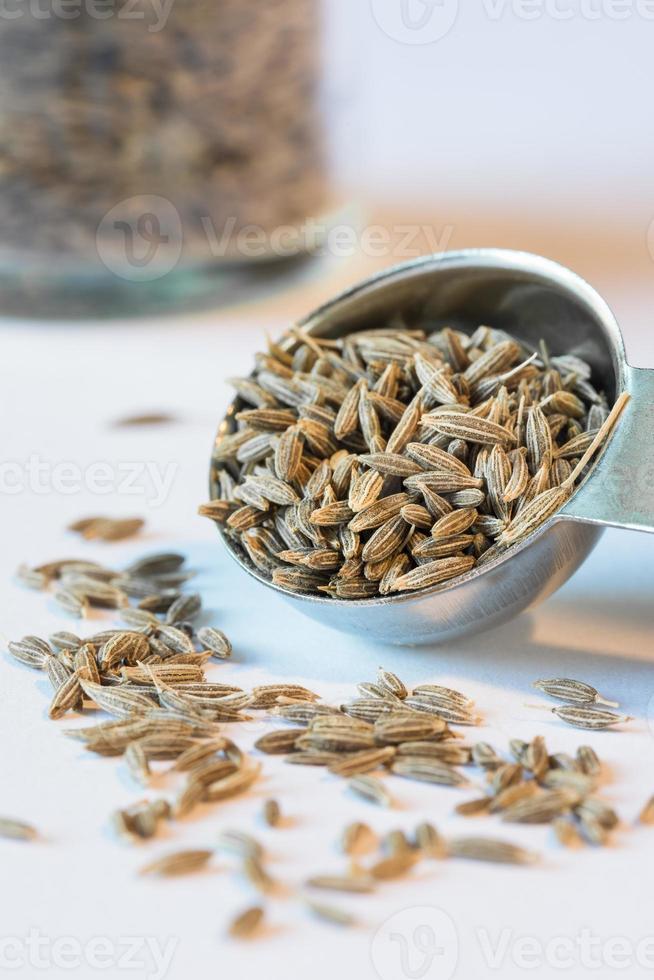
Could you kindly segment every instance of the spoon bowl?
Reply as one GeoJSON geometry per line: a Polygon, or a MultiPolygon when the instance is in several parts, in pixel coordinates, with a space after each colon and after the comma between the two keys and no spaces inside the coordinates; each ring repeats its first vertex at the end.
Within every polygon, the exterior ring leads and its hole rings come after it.
{"type": "MultiPolygon", "coordinates": [[[[235,542],[219,528],[225,546],[238,565],[262,584],[277,591],[298,610],[327,625],[388,643],[410,645],[440,642],[501,624],[556,591],[585,561],[607,525],[654,531],[654,450],[650,441],[654,425],[654,371],[629,366],[618,324],[606,303],[592,287],[571,271],[547,259],[526,253],[494,249],[473,249],[428,256],[388,269],[339,295],[302,320],[300,327],[315,337],[337,338],[353,330],[373,329],[398,317],[409,326],[419,325],[433,331],[446,325],[470,333],[482,323],[509,332],[533,349],[543,338],[552,354],[576,354],[592,365],[594,385],[605,390],[610,402],[626,391],[632,396],[615,435],[564,508],[523,541],[452,582],[414,592],[356,601],[293,593],[274,585],[254,566],[235,542]]],[[[235,430],[235,414],[244,406],[236,399],[219,429],[217,438],[235,430]]],[[[210,477],[210,498],[219,496],[216,469],[212,462],[210,477]]]]}

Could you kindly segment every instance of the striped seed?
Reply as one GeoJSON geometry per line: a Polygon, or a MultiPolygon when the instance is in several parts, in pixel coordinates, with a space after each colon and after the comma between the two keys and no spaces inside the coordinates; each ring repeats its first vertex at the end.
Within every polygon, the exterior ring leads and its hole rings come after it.
{"type": "Polygon", "coordinates": [[[475,563],[474,557],[468,556],[461,556],[432,561],[400,576],[393,584],[391,591],[396,592],[426,588],[443,583],[466,573],[471,570],[475,563]]]}
{"type": "Polygon", "coordinates": [[[366,823],[358,821],[349,824],[343,829],[340,840],[340,846],[344,853],[352,855],[362,853],[366,851],[372,842],[373,838],[372,832],[366,823]]]}
{"type": "Polygon", "coordinates": [[[373,777],[365,775],[361,775],[353,777],[348,780],[348,786],[350,790],[363,799],[384,807],[390,807],[392,804],[392,797],[384,785],[381,781],[373,777]]]}
{"type": "MultiPolygon", "coordinates": [[[[433,517],[428,509],[419,504],[407,504],[401,510],[400,515],[407,524],[426,530],[430,530],[434,522],[433,517]]],[[[465,493],[469,491],[462,491],[465,493]]]]}
{"type": "Polygon", "coordinates": [[[386,447],[386,451],[390,453],[400,453],[414,437],[417,431],[422,416],[423,408],[423,403],[420,395],[418,393],[406,408],[389,437],[386,447]]]}
{"type": "Polygon", "coordinates": [[[529,469],[527,463],[525,449],[522,447],[512,452],[512,468],[510,477],[505,486],[502,496],[504,503],[509,504],[521,498],[525,492],[529,481],[529,469]]]}
{"type": "Polygon", "coordinates": [[[286,757],[284,761],[294,765],[323,766],[327,767],[343,759],[343,757],[341,753],[320,750],[297,751],[286,757]]]}
{"type": "Polygon", "coordinates": [[[152,874],[168,876],[190,873],[203,869],[207,864],[214,853],[210,850],[195,849],[197,850],[184,850],[172,853],[149,863],[142,867],[140,871],[141,874],[152,874]]]}
{"type": "Polygon", "coordinates": [[[597,782],[595,778],[586,774],[569,769],[559,768],[547,772],[538,780],[543,787],[550,789],[568,789],[575,792],[581,796],[587,795],[595,789],[597,782]]]}
{"type": "Polygon", "coordinates": [[[525,798],[504,809],[502,813],[502,819],[507,822],[528,823],[549,823],[556,817],[568,812],[578,797],[576,793],[566,790],[552,790],[535,794],[525,798]]]}
{"type": "Polygon", "coordinates": [[[306,733],[307,729],[281,729],[281,730],[270,732],[260,737],[254,744],[257,749],[268,754],[284,754],[295,751],[295,743],[300,735],[306,733]]]}
{"type": "Polygon", "coordinates": [[[355,917],[348,912],[334,906],[309,900],[305,900],[306,907],[311,911],[314,916],[323,921],[342,926],[353,926],[357,923],[355,917]]]}
{"type": "Polygon", "coordinates": [[[474,837],[448,839],[447,844],[448,855],[455,857],[497,863],[503,863],[519,865],[531,864],[538,860],[537,855],[518,846],[503,841],[490,838],[474,837]]]}
{"type": "Polygon", "coordinates": [[[437,540],[430,537],[417,542],[417,535],[413,534],[411,551],[414,558],[422,564],[426,564],[428,560],[447,558],[462,557],[462,552],[474,544],[474,536],[470,534],[455,535],[437,540]]]}
{"type": "Polygon", "coordinates": [[[58,650],[75,650],[82,645],[83,641],[75,634],[65,631],[59,631],[50,635],[49,642],[52,647],[58,650]]]}
{"type": "Polygon", "coordinates": [[[536,405],[530,408],[527,415],[526,435],[527,457],[530,472],[535,473],[544,461],[550,461],[553,453],[553,443],[551,431],[546,417],[540,407],[536,405]]]}
{"type": "Polygon", "coordinates": [[[459,804],[455,807],[455,811],[462,816],[475,816],[486,813],[490,810],[492,802],[492,798],[488,797],[480,797],[459,804]]]}
{"type": "Polygon", "coordinates": [[[649,824],[654,824],[654,795],[648,799],[648,800],[639,813],[638,819],[640,823],[649,824]]]}
{"type": "MultiPolygon", "coordinates": [[[[498,793],[510,787],[522,782],[525,771],[521,763],[512,764],[507,762],[488,774],[489,781],[493,792],[498,793]]],[[[522,757],[524,758],[524,752],[522,757]]]]}
{"type": "Polygon", "coordinates": [[[125,751],[125,760],[131,773],[136,780],[143,785],[148,785],[151,774],[148,762],[148,756],[141,742],[132,742],[127,747],[125,751]]]}
{"type": "Polygon", "coordinates": [[[369,872],[373,879],[380,880],[388,880],[404,876],[413,866],[416,861],[416,856],[411,850],[405,850],[395,853],[376,862],[370,867],[369,872]]]}
{"type": "Polygon", "coordinates": [[[435,539],[440,539],[463,534],[474,524],[477,518],[477,511],[473,508],[461,508],[450,513],[439,519],[431,528],[431,536],[435,539]]]}
{"type": "Polygon", "coordinates": [[[128,631],[121,631],[115,633],[101,648],[99,660],[103,670],[110,670],[122,663],[133,664],[147,656],[149,649],[148,639],[144,634],[128,631]]]}
{"type": "Polygon", "coordinates": [[[423,468],[411,459],[401,455],[385,452],[387,453],[364,454],[359,457],[360,462],[366,465],[380,474],[387,476],[395,476],[404,478],[421,472],[423,468]]]}
{"type": "Polygon", "coordinates": [[[374,891],[374,880],[370,877],[362,875],[343,875],[325,874],[323,875],[315,875],[309,878],[305,883],[308,887],[357,894],[365,894],[374,891]]]}
{"type": "Polygon", "coordinates": [[[607,830],[611,830],[618,826],[619,819],[615,811],[609,805],[599,798],[593,797],[586,797],[582,802],[575,806],[574,811],[577,817],[591,819],[596,822],[607,830]]]}
{"type": "Polygon", "coordinates": [[[391,713],[376,719],[374,727],[374,736],[377,741],[383,744],[398,744],[411,741],[418,741],[442,734],[446,728],[446,724],[442,719],[428,716],[422,717],[416,714],[399,713],[397,714],[391,713]]]}
{"type": "Polygon", "coordinates": [[[216,781],[208,785],[206,789],[206,799],[213,802],[227,798],[245,792],[255,782],[259,775],[260,771],[260,766],[256,765],[248,768],[243,768],[216,781]]]}
{"type": "Polygon", "coordinates": [[[478,724],[479,719],[469,708],[454,704],[447,705],[441,701],[433,699],[429,695],[419,694],[405,698],[405,705],[416,711],[423,712],[434,715],[444,721],[452,724],[473,725],[478,724]]]}
{"type": "Polygon", "coordinates": [[[45,573],[32,568],[25,564],[21,564],[16,571],[16,577],[21,584],[28,588],[36,590],[44,590],[48,585],[50,581],[50,577],[45,573]]]}
{"type": "Polygon", "coordinates": [[[333,730],[326,732],[310,732],[299,737],[294,744],[298,750],[312,750],[332,752],[357,752],[367,749],[375,748],[375,738],[367,732],[333,730]]]}
{"type": "Polygon", "coordinates": [[[546,490],[539,494],[526,506],[501,534],[499,540],[502,544],[509,545],[517,543],[538,528],[556,513],[569,498],[572,492],[572,485],[563,485],[546,490]]]}
{"type": "Polygon", "coordinates": [[[147,712],[153,705],[151,698],[130,690],[125,687],[114,687],[102,686],[92,682],[83,676],[79,676],[79,683],[87,697],[95,703],[97,707],[121,718],[128,718],[135,712],[140,713],[147,712]]]}
{"type": "Polygon", "coordinates": [[[473,476],[466,464],[450,453],[434,445],[415,442],[407,445],[406,452],[410,459],[416,462],[422,470],[443,470],[469,478],[473,476]]]}
{"type": "Polygon", "coordinates": [[[388,689],[389,693],[400,699],[404,699],[408,693],[406,686],[396,674],[380,666],[378,669],[377,679],[379,684],[382,688],[388,689]]]}
{"type": "Polygon", "coordinates": [[[271,684],[255,686],[252,690],[252,700],[249,706],[258,709],[270,707],[276,704],[279,697],[289,697],[295,699],[314,701],[319,699],[319,695],[298,684],[282,684],[271,684]]]}
{"type": "Polygon", "coordinates": [[[332,764],[328,768],[331,773],[346,777],[350,777],[367,773],[385,765],[392,760],[395,755],[395,750],[391,745],[382,748],[370,749],[353,753],[340,761],[332,764]]]}
{"type": "Polygon", "coordinates": [[[598,776],[601,771],[601,762],[595,751],[591,746],[584,745],[577,748],[577,753],[576,760],[583,773],[592,776],[598,776]]]}
{"type": "Polygon", "coordinates": [[[529,780],[510,785],[503,789],[499,789],[494,797],[490,799],[489,811],[493,813],[500,812],[512,806],[516,803],[532,796],[538,791],[538,786],[534,780],[529,780]]]}
{"type": "Polygon", "coordinates": [[[34,827],[28,823],[11,818],[5,817],[0,817],[0,837],[26,841],[37,839],[38,833],[34,827]]]}
{"type": "Polygon", "coordinates": [[[220,735],[220,737],[192,744],[186,748],[177,756],[173,769],[180,772],[193,770],[197,766],[203,764],[215,754],[226,747],[226,739],[220,735]]]}
{"type": "Polygon", "coordinates": [[[552,713],[567,723],[575,727],[593,730],[601,730],[633,720],[628,716],[616,714],[607,710],[597,710],[589,707],[564,706],[551,709],[552,713]]]}
{"type": "Polygon", "coordinates": [[[197,616],[201,609],[201,597],[197,594],[193,593],[191,594],[181,595],[171,603],[166,612],[165,622],[170,625],[174,625],[181,621],[187,621],[192,619],[197,616]]]}
{"type": "Polygon", "coordinates": [[[76,671],[68,676],[56,690],[53,698],[49,706],[48,715],[53,720],[63,717],[67,712],[81,706],[82,689],[78,672],[76,671]]]}
{"type": "Polygon", "coordinates": [[[425,856],[435,858],[443,857],[445,853],[445,844],[444,840],[435,827],[430,823],[425,821],[418,824],[415,830],[415,843],[417,847],[425,856]]]}
{"type": "Polygon", "coordinates": [[[554,678],[534,681],[533,686],[547,694],[558,699],[581,704],[598,704],[613,708],[619,707],[618,702],[607,700],[592,686],[583,682],[568,678],[554,678]]]}
{"type": "Polygon", "coordinates": [[[441,785],[456,786],[464,785],[468,780],[454,768],[437,760],[422,756],[399,756],[390,766],[391,771],[395,774],[406,778],[433,783],[441,785]]]}
{"type": "Polygon", "coordinates": [[[391,519],[398,516],[403,506],[410,502],[408,495],[404,493],[398,493],[386,497],[367,506],[354,516],[350,515],[349,526],[350,530],[358,533],[367,530],[373,530],[381,526],[391,519]]]}
{"type": "Polygon", "coordinates": [[[483,742],[479,742],[472,746],[472,759],[474,763],[487,770],[493,770],[499,768],[502,764],[502,760],[491,745],[483,742]]]}
{"type": "Polygon", "coordinates": [[[175,626],[164,624],[159,624],[157,632],[158,639],[162,642],[172,651],[176,653],[195,653],[194,649],[193,642],[185,631],[175,626]]]}
{"type": "Polygon", "coordinates": [[[48,661],[52,656],[53,652],[47,642],[37,637],[27,636],[19,641],[10,641],[6,647],[13,658],[26,665],[38,669],[44,669],[48,661]]]}
{"type": "Polygon", "coordinates": [[[582,843],[582,838],[576,825],[571,820],[566,817],[557,817],[552,822],[552,827],[559,843],[566,847],[579,847],[582,843]]]}
{"type": "Polygon", "coordinates": [[[61,608],[76,618],[83,618],[87,616],[89,611],[89,603],[87,597],[77,594],[69,589],[61,589],[54,594],[54,598],[61,608]]]}
{"type": "Polygon", "coordinates": [[[408,741],[397,744],[397,753],[401,756],[424,756],[438,760],[448,765],[467,765],[471,762],[470,748],[449,742],[427,741],[408,741]]]}
{"type": "Polygon", "coordinates": [[[218,849],[238,856],[242,858],[251,857],[262,859],[264,854],[262,845],[253,837],[245,832],[233,830],[222,831],[218,838],[217,845],[218,849]]]}
{"type": "Polygon", "coordinates": [[[262,814],[264,821],[268,826],[273,827],[278,826],[281,820],[281,810],[278,801],[274,799],[269,799],[264,802],[262,810],[262,814]]]}
{"type": "Polygon", "coordinates": [[[253,935],[263,920],[264,912],[260,906],[253,906],[238,914],[231,922],[228,929],[229,934],[234,938],[248,938],[253,935]]]}
{"type": "Polygon", "coordinates": [[[387,521],[373,533],[363,548],[362,557],[365,562],[381,562],[393,556],[402,550],[412,532],[412,526],[406,522],[402,516],[398,514],[387,521]]]}
{"type": "Polygon", "coordinates": [[[505,427],[480,417],[462,413],[448,412],[443,414],[433,413],[428,413],[422,416],[421,425],[430,428],[452,439],[460,439],[470,442],[484,445],[511,444],[516,442],[516,437],[505,427]]]}

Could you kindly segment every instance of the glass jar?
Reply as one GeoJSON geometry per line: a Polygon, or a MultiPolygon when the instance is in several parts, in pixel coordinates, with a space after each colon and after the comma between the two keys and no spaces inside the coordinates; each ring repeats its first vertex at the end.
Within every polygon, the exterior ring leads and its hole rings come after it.
{"type": "Polygon", "coordinates": [[[312,250],[306,220],[325,215],[331,208],[321,108],[320,0],[41,0],[12,0],[15,6],[0,17],[0,312],[122,312],[176,306],[241,292],[245,284],[269,279],[312,250]]]}

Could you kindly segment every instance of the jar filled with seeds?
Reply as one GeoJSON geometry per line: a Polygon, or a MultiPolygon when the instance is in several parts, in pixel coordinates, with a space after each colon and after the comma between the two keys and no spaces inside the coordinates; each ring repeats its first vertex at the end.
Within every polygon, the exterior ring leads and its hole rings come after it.
{"type": "Polygon", "coordinates": [[[19,1],[11,17],[0,18],[0,298],[3,312],[118,311],[184,304],[222,292],[231,295],[306,255],[315,244],[315,229],[332,207],[327,179],[321,112],[320,0],[89,0],[49,0],[38,8],[19,1]]]}

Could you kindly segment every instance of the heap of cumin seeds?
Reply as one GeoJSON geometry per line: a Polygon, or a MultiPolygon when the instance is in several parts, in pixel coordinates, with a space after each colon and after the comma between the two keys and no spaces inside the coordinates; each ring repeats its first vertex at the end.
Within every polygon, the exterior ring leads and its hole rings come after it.
{"type": "MultiPolygon", "coordinates": [[[[104,629],[83,638],[69,631],[58,631],[46,639],[31,634],[8,644],[8,653],[22,664],[46,673],[54,691],[48,714],[54,720],[79,712],[94,722],[65,732],[89,751],[102,756],[123,756],[131,775],[142,786],[150,787],[156,772],[152,763],[168,762],[186,781],[173,806],[165,799],[145,800],[112,814],[112,824],[119,837],[131,841],[156,836],[159,822],[184,816],[200,803],[217,801],[245,792],[258,777],[260,767],[219,731],[222,723],[247,721],[243,708],[264,706],[270,693],[267,687],[256,688],[251,695],[239,687],[205,678],[205,669],[210,659],[226,660],[231,654],[231,643],[224,633],[215,627],[193,625],[203,606],[199,594],[182,591],[193,573],[185,568],[185,556],[169,552],[144,556],[120,572],[97,563],[74,560],[57,561],[21,570],[20,580],[44,590],[52,583],[83,605],[96,604],[118,610],[127,627],[104,629]],[[107,712],[111,720],[97,720],[97,711],[107,712]]],[[[296,685],[293,689],[313,698],[314,694],[296,685]]]]}
{"type": "Polygon", "coordinates": [[[563,506],[586,471],[592,456],[609,434],[628,398],[623,395],[610,414],[606,395],[593,386],[591,367],[575,355],[549,356],[543,343],[537,354],[504,332],[482,325],[470,335],[447,327],[431,334],[423,329],[382,329],[353,332],[336,340],[314,337],[295,328],[257,357],[252,377],[231,379],[238,397],[235,428],[216,443],[213,463],[218,497],[199,508],[200,514],[214,520],[247,559],[276,585],[293,592],[318,593],[340,599],[364,599],[428,587],[453,580],[525,538],[563,506]]]}

